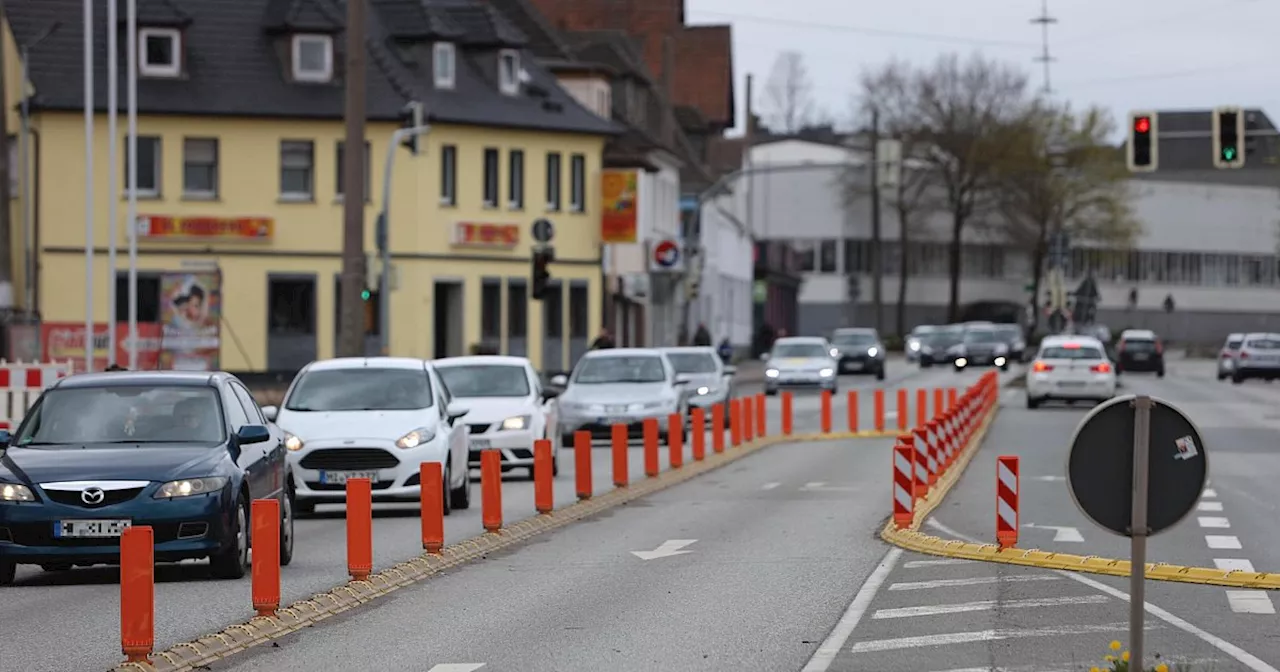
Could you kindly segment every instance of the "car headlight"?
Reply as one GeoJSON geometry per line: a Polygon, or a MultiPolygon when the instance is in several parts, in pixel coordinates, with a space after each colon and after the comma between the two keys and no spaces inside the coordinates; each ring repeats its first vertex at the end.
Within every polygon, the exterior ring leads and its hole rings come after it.
{"type": "Polygon", "coordinates": [[[819,371],[820,377],[830,377],[834,374],[834,370],[830,368],[824,368],[819,371]]]}
{"type": "Polygon", "coordinates": [[[303,439],[287,431],[284,431],[284,446],[290,451],[299,451],[304,445],[303,439]]]}
{"type": "Polygon", "coordinates": [[[35,501],[34,494],[26,485],[5,483],[0,485],[0,501],[9,502],[31,502],[35,501]]]}
{"type": "Polygon", "coordinates": [[[910,350],[917,351],[921,349],[921,344],[916,341],[910,341],[908,345],[910,350]]]}
{"type": "Polygon", "coordinates": [[[776,369],[770,368],[765,371],[765,375],[769,378],[777,378],[780,372],[776,369]]]}
{"type": "Polygon", "coordinates": [[[228,482],[226,477],[204,477],[171,481],[163,484],[152,497],[158,499],[169,499],[213,493],[219,491],[228,482]]]}
{"type": "Polygon", "coordinates": [[[712,390],[707,386],[702,386],[697,388],[696,393],[701,396],[710,394],[712,390]]]}
{"type": "Polygon", "coordinates": [[[411,449],[430,441],[435,437],[435,431],[425,427],[413,430],[398,439],[395,444],[398,448],[405,449],[411,449]]]}
{"type": "Polygon", "coordinates": [[[833,347],[830,351],[830,356],[835,357],[839,357],[840,353],[838,349],[834,348],[833,347]]]}
{"type": "Polygon", "coordinates": [[[872,357],[876,357],[880,350],[876,347],[870,347],[867,351],[868,356],[872,357]]]}
{"type": "Polygon", "coordinates": [[[962,357],[955,360],[955,366],[960,367],[965,367],[967,364],[967,360],[962,357]]]}
{"type": "Polygon", "coordinates": [[[995,366],[1003,366],[1006,362],[1005,356],[997,356],[994,360],[995,366]]]}
{"type": "Polygon", "coordinates": [[[530,415],[523,415],[506,418],[501,424],[502,430],[522,430],[530,427],[532,419],[530,415]]]}

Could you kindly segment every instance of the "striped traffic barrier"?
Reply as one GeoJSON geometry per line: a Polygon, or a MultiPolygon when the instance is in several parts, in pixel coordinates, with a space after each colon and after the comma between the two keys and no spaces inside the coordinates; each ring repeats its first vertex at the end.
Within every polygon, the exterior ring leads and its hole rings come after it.
{"type": "Polygon", "coordinates": [[[923,481],[922,486],[925,491],[937,481],[937,464],[932,451],[928,428],[926,425],[918,425],[913,429],[918,465],[923,470],[923,481]]]}
{"type": "Polygon", "coordinates": [[[929,452],[934,464],[935,475],[940,476],[945,473],[946,463],[943,441],[937,420],[933,419],[926,422],[927,433],[930,438],[930,448],[929,452]]]}
{"type": "Polygon", "coordinates": [[[919,436],[920,428],[916,428],[916,433],[904,433],[901,439],[912,446],[915,455],[914,462],[915,481],[914,486],[914,496],[918,498],[923,497],[928,490],[929,484],[928,459],[926,442],[919,436]]]}
{"type": "Polygon", "coordinates": [[[1017,545],[1019,525],[1019,457],[1006,455],[997,457],[996,538],[1001,549],[1017,545]]]}
{"type": "Polygon", "coordinates": [[[912,446],[904,442],[900,442],[894,446],[893,455],[894,468],[893,481],[893,516],[895,523],[899,529],[906,529],[912,524],[914,515],[914,486],[913,482],[914,462],[914,450],[912,446]]]}

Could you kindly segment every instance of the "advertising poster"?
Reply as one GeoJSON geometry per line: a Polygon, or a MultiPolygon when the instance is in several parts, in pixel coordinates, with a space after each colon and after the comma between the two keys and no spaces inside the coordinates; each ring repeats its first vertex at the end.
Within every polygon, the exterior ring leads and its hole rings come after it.
{"type": "MultiPolygon", "coordinates": [[[[43,355],[41,361],[59,363],[71,361],[75,372],[80,373],[85,371],[84,361],[86,352],[85,324],[70,322],[45,322],[40,325],[40,344],[43,355]]],[[[160,368],[161,325],[154,323],[138,323],[138,370],[155,370],[160,368]]],[[[94,371],[103,371],[108,365],[108,323],[94,324],[93,347],[94,371]]],[[[129,361],[129,328],[127,323],[119,323],[116,328],[116,362],[122,366],[127,366],[129,361]]]]}
{"type": "Polygon", "coordinates": [[[602,216],[601,242],[607,244],[637,242],[638,181],[639,171],[612,169],[603,171],[602,180],[603,211],[602,216]]]}
{"type": "Polygon", "coordinates": [[[219,369],[221,302],[221,275],[219,270],[188,272],[168,272],[161,275],[161,298],[160,315],[163,329],[160,358],[161,369],[211,371],[219,369]]]}

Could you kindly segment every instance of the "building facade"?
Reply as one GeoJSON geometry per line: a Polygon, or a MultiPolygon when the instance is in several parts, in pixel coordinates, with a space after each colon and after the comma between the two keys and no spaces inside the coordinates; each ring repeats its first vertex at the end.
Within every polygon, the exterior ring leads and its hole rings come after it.
{"type": "Polygon", "coordinates": [[[716,344],[726,337],[737,352],[746,352],[753,340],[754,239],[742,218],[741,209],[731,197],[712,198],[700,206],[697,199],[687,198],[682,205],[692,214],[696,208],[703,256],[698,296],[693,307],[693,324],[705,324],[716,344]]]}

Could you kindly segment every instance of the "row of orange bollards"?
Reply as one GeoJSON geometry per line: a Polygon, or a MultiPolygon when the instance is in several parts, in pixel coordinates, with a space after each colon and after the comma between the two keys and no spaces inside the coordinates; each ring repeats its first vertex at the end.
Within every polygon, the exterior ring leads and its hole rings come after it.
{"type": "MultiPolygon", "coordinates": [[[[886,407],[885,390],[878,389],[873,391],[873,425],[875,433],[884,433],[886,429],[886,407]]],[[[909,394],[907,389],[898,389],[896,397],[897,409],[896,415],[897,427],[900,432],[906,432],[910,423],[909,408],[909,394]]],[[[934,388],[933,393],[933,407],[935,416],[943,412],[947,407],[956,403],[958,391],[954,388],[934,388]]],[[[830,434],[833,430],[833,394],[829,391],[823,391],[821,402],[821,432],[830,434]]],[[[858,391],[852,390],[847,393],[848,432],[856,433],[860,432],[858,391]]],[[[928,390],[922,388],[916,390],[916,405],[917,425],[925,425],[928,419],[929,399],[928,390]]],[[[791,402],[790,393],[784,392],[782,402],[783,430],[784,435],[791,435],[791,402]]]]}

